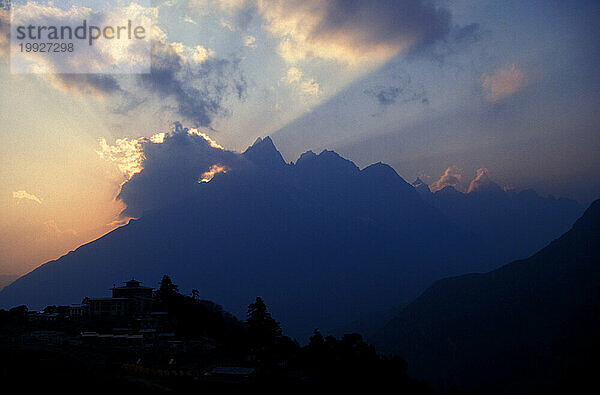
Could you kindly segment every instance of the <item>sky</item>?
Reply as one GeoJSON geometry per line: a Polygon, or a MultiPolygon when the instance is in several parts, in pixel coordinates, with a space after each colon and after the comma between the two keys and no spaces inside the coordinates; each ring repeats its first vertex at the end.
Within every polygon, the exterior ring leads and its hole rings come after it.
{"type": "MultiPolygon", "coordinates": [[[[84,56],[73,66],[78,74],[59,74],[61,64],[46,59],[42,61],[43,74],[11,73],[5,14],[0,30],[0,274],[22,274],[108,232],[128,220],[126,206],[118,197],[122,184],[143,167],[144,150],[164,141],[164,134],[185,126],[214,146],[241,152],[258,137],[271,136],[288,163],[307,150],[332,149],[363,167],[381,161],[389,164],[410,183],[418,176],[432,186],[445,174],[456,173],[470,181],[482,167],[499,185],[571,198],[585,205],[600,196],[599,71],[600,4],[593,1],[372,0],[169,0],[117,2],[132,14],[153,18],[151,74],[85,74],[90,65],[110,66],[114,58],[135,65],[136,59],[120,56],[117,47],[104,47],[103,57],[84,56]]],[[[57,23],[93,10],[102,18],[115,10],[103,1],[69,1],[39,2],[13,1],[13,7],[48,16],[57,23]]]]}

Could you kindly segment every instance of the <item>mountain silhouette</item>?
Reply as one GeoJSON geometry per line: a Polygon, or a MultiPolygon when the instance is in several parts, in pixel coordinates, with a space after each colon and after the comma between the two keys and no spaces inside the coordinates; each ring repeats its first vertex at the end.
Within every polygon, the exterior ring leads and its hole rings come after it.
{"type": "Polygon", "coordinates": [[[504,190],[488,176],[485,169],[480,169],[477,176],[471,183],[467,193],[460,192],[452,186],[447,186],[433,193],[424,182],[418,179],[412,184],[423,199],[427,201],[441,212],[455,225],[463,229],[467,229],[488,244],[498,246],[496,253],[504,262],[529,256],[568,230],[575,220],[583,213],[584,209],[579,203],[570,199],[540,196],[533,190],[516,191],[512,190],[504,190]]]}
{"type": "Polygon", "coordinates": [[[252,162],[257,165],[267,167],[276,168],[285,166],[286,164],[280,152],[278,151],[270,137],[267,136],[263,139],[259,137],[244,153],[243,155],[252,162]]]}
{"type": "Polygon", "coordinates": [[[0,290],[18,278],[18,276],[16,275],[0,275],[0,290]]]}
{"type": "MultiPolygon", "coordinates": [[[[310,335],[315,327],[332,328],[350,323],[373,311],[383,311],[410,301],[435,280],[468,272],[489,270],[501,263],[496,244],[485,241],[469,229],[455,224],[441,211],[428,202],[389,166],[379,163],[360,169],[355,164],[332,151],[304,154],[293,164],[286,164],[269,137],[258,140],[242,154],[237,154],[229,171],[215,175],[210,182],[197,183],[196,169],[173,180],[158,172],[162,180],[181,189],[181,200],[173,200],[174,194],[162,194],[160,206],[148,210],[139,218],[27,274],[0,292],[0,306],[28,305],[32,308],[42,308],[47,305],[77,303],[85,296],[104,296],[109,286],[132,276],[146,283],[167,274],[184,289],[198,288],[202,298],[218,301],[229,311],[243,317],[245,305],[262,295],[289,334],[302,339],[310,335]]],[[[136,202],[134,191],[141,190],[146,201],[153,192],[151,183],[137,190],[124,184],[121,194],[136,202]]],[[[149,178],[142,170],[137,181],[149,178]]],[[[181,140],[186,136],[179,133],[176,138],[181,140]]]]}
{"type": "Polygon", "coordinates": [[[585,388],[585,384],[595,382],[597,360],[600,350],[599,334],[600,326],[600,200],[596,200],[569,231],[529,258],[516,261],[484,274],[470,274],[438,281],[408,306],[378,333],[380,350],[396,352],[405,358],[412,373],[448,390],[453,386],[468,393],[576,393],[585,388]]]}

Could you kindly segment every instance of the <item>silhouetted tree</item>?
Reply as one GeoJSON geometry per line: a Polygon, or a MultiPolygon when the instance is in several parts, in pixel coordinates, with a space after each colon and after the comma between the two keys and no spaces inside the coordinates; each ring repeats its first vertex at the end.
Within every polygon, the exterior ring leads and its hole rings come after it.
{"type": "Polygon", "coordinates": [[[243,324],[230,314],[225,312],[222,307],[210,301],[200,299],[199,290],[193,289],[190,296],[179,292],[179,287],[166,274],[162,279],[159,287],[155,294],[155,308],[168,313],[168,329],[180,336],[191,338],[206,337],[217,340],[222,340],[226,338],[228,342],[234,343],[233,338],[241,338],[244,329],[243,324]]]}
{"type": "Polygon", "coordinates": [[[247,315],[246,324],[250,332],[269,338],[273,338],[281,336],[281,332],[280,323],[273,319],[264,302],[261,297],[257,297],[255,302],[249,305],[247,315]]]}
{"type": "Polygon", "coordinates": [[[265,361],[271,359],[271,352],[278,338],[281,338],[281,330],[279,322],[273,319],[262,298],[257,297],[254,303],[250,304],[248,308],[246,323],[246,327],[248,335],[248,344],[255,355],[257,359],[265,361]]]}
{"type": "Polygon", "coordinates": [[[325,341],[322,335],[318,329],[316,328],[313,333],[309,340],[309,348],[316,350],[321,350],[323,349],[325,345],[325,341]]]}
{"type": "Polygon", "coordinates": [[[179,290],[178,286],[174,284],[168,275],[164,275],[161,281],[160,286],[158,292],[158,298],[165,302],[174,297],[179,296],[179,290]]]}

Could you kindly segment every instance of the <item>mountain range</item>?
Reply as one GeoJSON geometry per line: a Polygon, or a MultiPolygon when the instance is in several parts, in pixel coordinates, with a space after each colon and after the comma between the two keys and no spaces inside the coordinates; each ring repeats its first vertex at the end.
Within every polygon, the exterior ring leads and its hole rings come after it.
{"type": "MultiPolygon", "coordinates": [[[[492,210],[483,217],[498,238],[481,231],[482,221],[459,220],[466,206],[458,204],[445,206],[434,202],[402,178],[388,165],[377,163],[362,169],[332,151],[306,152],[294,163],[286,163],[269,137],[258,140],[242,154],[235,154],[235,164],[226,172],[217,173],[209,182],[186,182],[179,199],[166,199],[127,224],[53,261],[47,262],[0,291],[0,307],[26,304],[31,308],[42,308],[47,305],[76,303],[86,296],[104,296],[110,286],[133,277],[147,283],[168,273],[184,290],[197,287],[201,297],[218,301],[228,310],[243,317],[245,308],[257,295],[263,297],[288,334],[304,340],[315,327],[331,328],[349,324],[364,314],[408,303],[434,281],[448,276],[489,270],[536,247],[541,239],[548,241],[566,230],[580,213],[579,205],[571,201],[526,194],[528,204],[517,214],[530,233],[516,250],[506,243],[514,229],[506,228],[505,209],[494,209],[496,204],[506,204],[502,198],[482,194],[476,198],[492,210]],[[540,214],[545,220],[535,225],[540,214]]],[[[128,184],[144,176],[145,169],[122,187],[121,195],[130,198],[134,191],[128,184]]],[[[153,195],[150,188],[143,199],[153,195]]]]}
{"type": "Polygon", "coordinates": [[[379,332],[373,338],[381,350],[398,353],[406,359],[411,373],[436,385],[442,390],[457,389],[464,393],[584,393],[594,386],[600,350],[599,332],[600,326],[600,200],[596,200],[569,231],[529,258],[512,262],[488,273],[463,275],[438,281],[404,309],[379,332]]]}
{"type": "Polygon", "coordinates": [[[518,191],[510,189],[506,190],[490,179],[485,169],[480,169],[476,178],[471,182],[467,192],[461,192],[453,186],[446,186],[432,193],[428,186],[419,179],[412,184],[423,199],[442,212],[454,224],[464,229],[468,229],[482,239],[501,248],[498,252],[506,261],[529,256],[566,231],[583,212],[583,207],[573,200],[551,196],[541,197],[532,189],[518,191]]]}

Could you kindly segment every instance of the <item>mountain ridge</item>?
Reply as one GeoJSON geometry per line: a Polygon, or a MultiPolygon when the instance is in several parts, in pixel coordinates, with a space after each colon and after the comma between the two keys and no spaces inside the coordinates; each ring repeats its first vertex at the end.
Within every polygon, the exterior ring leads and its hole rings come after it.
{"type": "Polygon", "coordinates": [[[489,393],[523,393],[568,387],[587,377],[578,371],[589,373],[600,344],[590,335],[600,329],[599,311],[600,295],[597,285],[600,281],[600,247],[600,200],[596,200],[575,223],[570,230],[527,259],[517,260],[488,273],[462,275],[437,281],[384,327],[378,334],[380,350],[397,352],[406,359],[411,370],[420,378],[426,378],[442,386],[455,386],[464,391],[485,391],[489,393]],[[512,387],[519,381],[523,386],[512,387]]]}
{"type": "MultiPolygon", "coordinates": [[[[208,182],[198,183],[194,175],[181,200],[163,198],[169,203],[147,211],[138,219],[39,267],[0,292],[0,305],[28,304],[33,308],[43,308],[46,304],[74,304],[83,292],[97,297],[105,294],[104,284],[112,284],[133,276],[146,283],[167,273],[183,287],[200,286],[201,297],[219,301],[230,311],[243,316],[243,308],[256,296],[263,296],[293,335],[301,338],[310,334],[315,327],[331,328],[350,323],[373,310],[383,310],[408,302],[432,282],[446,276],[489,269],[501,263],[498,253],[476,234],[449,221],[442,212],[421,198],[416,190],[390,167],[379,162],[363,169],[332,151],[304,154],[294,163],[286,165],[270,138],[259,140],[231,162],[226,173],[217,174],[208,182]]],[[[123,187],[131,195],[134,190],[123,187]]]]}

